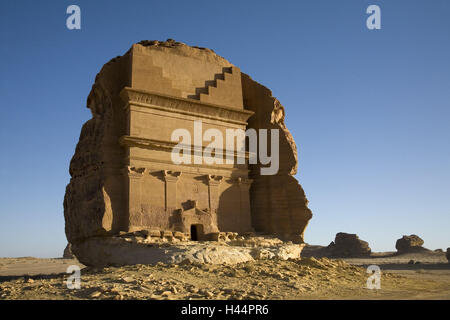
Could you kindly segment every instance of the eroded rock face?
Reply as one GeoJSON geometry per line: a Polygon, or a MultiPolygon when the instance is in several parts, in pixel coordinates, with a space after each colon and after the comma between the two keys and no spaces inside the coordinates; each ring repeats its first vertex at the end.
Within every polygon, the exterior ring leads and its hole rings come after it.
{"type": "Polygon", "coordinates": [[[71,249],[71,245],[69,242],[64,250],[63,255],[64,260],[65,259],[73,259],[74,257],[74,256],[71,249]]]}
{"type": "Polygon", "coordinates": [[[100,267],[109,265],[120,266],[124,265],[141,264],[155,265],[159,262],[170,264],[192,263],[197,264],[235,264],[250,261],[272,259],[286,260],[291,259],[300,259],[300,254],[305,244],[284,243],[279,240],[250,240],[246,244],[246,240],[223,242],[196,242],[192,241],[178,242],[156,242],[149,238],[98,237],[93,237],[87,240],[74,245],[79,261],[86,265],[100,267]]]}
{"type": "Polygon", "coordinates": [[[71,180],[67,186],[64,201],[65,230],[68,241],[72,243],[94,236],[117,232],[122,229],[126,228],[126,204],[127,200],[124,185],[125,181],[121,172],[126,162],[126,151],[119,145],[118,141],[125,131],[126,125],[125,114],[123,110],[124,104],[118,95],[123,86],[130,83],[128,72],[130,61],[130,51],[123,56],[116,58],[104,65],[97,77],[87,100],[87,106],[91,111],[93,117],[83,125],[75,152],[70,163],[70,170],[71,180]]]}
{"type": "MultiPolygon", "coordinates": [[[[64,202],[65,230],[74,254],[89,266],[89,256],[95,254],[89,248],[94,244],[107,243],[121,232],[143,231],[148,232],[178,232],[196,240],[212,239],[222,232],[241,234],[255,231],[273,234],[286,241],[302,244],[304,231],[312,215],[304,191],[294,176],[298,166],[296,145],[284,122],[286,111],[270,90],[254,81],[235,66],[209,49],[193,47],[169,39],[165,41],[143,41],[134,45],[127,53],[106,63],[97,76],[87,100],[87,107],[91,110],[92,118],[83,125],[75,153],[70,164],[71,181],[67,186],[64,202]],[[261,165],[244,163],[226,164],[177,164],[170,158],[174,145],[171,135],[175,129],[186,128],[193,138],[194,121],[202,120],[205,128],[215,128],[224,133],[226,129],[279,129],[279,170],[273,175],[261,175],[261,165]]],[[[195,150],[195,141],[185,143],[195,150]]]]}
{"type": "Polygon", "coordinates": [[[396,248],[399,254],[400,253],[405,253],[421,251],[426,250],[426,249],[422,247],[424,243],[424,242],[419,236],[415,235],[404,235],[404,236],[396,241],[396,248]]]}
{"type": "Polygon", "coordinates": [[[334,241],[327,247],[327,250],[331,256],[340,257],[361,257],[370,256],[371,252],[368,242],[359,239],[359,237],[355,234],[341,233],[337,233],[334,241]]]}

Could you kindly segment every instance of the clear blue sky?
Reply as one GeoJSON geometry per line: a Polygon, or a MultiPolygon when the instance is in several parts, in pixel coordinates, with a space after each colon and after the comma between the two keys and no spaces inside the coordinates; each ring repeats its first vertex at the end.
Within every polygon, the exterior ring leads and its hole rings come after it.
{"type": "Polygon", "coordinates": [[[401,1],[354,0],[340,1],[143,1],[18,1],[0,1],[0,62],[1,78],[0,141],[2,148],[0,159],[0,256],[27,256],[50,257],[60,256],[66,243],[64,231],[63,200],[66,185],[69,181],[68,167],[83,123],[91,117],[85,101],[96,74],[107,60],[126,52],[132,44],[144,39],[164,40],[171,38],[188,44],[211,48],[273,91],[286,108],[288,125],[298,145],[300,159],[298,178],[305,190],[314,215],[306,231],[306,242],[327,245],[339,231],[356,233],[376,251],[394,250],[395,240],[404,234],[419,234],[425,241],[425,246],[432,249],[450,247],[450,1],[442,0],[401,1]],[[382,29],[371,31],[366,28],[366,8],[371,4],[380,5],[382,14],[382,29]],[[81,31],[71,31],[66,28],[66,7],[74,3],[81,7],[81,31]]]}

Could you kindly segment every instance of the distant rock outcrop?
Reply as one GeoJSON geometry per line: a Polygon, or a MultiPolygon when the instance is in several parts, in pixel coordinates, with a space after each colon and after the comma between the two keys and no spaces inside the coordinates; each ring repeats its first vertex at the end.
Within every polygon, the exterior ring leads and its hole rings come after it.
{"type": "Polygon", "coordinates": [[[450,248],[447,248],[446,255],[446,257],[450,264],[450,248]]]}
{"type": "Polygon", "coordinates": [[[336,233],[335,241],[330,243],[330,244],[326,249],[329,253],[330,256],[339,257],[365,257],[370,256],[371,252],[368,242],[359,239],[359,237],[355,234],[341,233],[336,233]]]}
{"type": "Polygon", "coordinates": [[[75,257],[72,252],[71,248],[71,244],[69,242],[64,250],[63,257],[65,259],[74,259],[75,257]]]}
{"type": "Polygon", "coordinates": [[[429,251],[421,245],[425,244],[424,243],[423,239],[416,235],[404,235],[403,237],[397,240],[396,244],[396,248],[399,254],[400,253],[407,253],[423,251],[429,251]]]}

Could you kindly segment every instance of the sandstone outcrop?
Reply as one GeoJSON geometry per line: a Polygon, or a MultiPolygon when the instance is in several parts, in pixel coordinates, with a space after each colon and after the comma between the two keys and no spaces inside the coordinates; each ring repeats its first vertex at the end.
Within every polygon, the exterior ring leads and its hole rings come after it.
{"type": "Polygon", "coordinates": [[[63,258],[66,259],[73,259],[75,258],[72,252],[71,247],[71,245],[72,244],[68,243],[64,250],[63,254],[63,258]]]}
{"type": "MultiPolygon", "coordinates": [[[[72,179],[67,186],[64,201],[65,231],[75,257],[83,256],[83,263],[89,264],[88,247],[124,233],[139,231],[150,233],[170,232],[175,239],[175,233],[191,240],[217,240],[222,231],[241,235],[250,232],[263,232],[275,235],[283,240],[301,244],[305,228],[312,215],[303,189],[293,176],[297,171],[297,147],[285,123],[285,109],[268,88],[257,83],[235,66],[209,49],[193,47],[169,39],[165,41],[143,41],[133,45],[129,51],[105,64],[97,76],[87,100],[87,105],[93,117],[84,124],[69,170],[72,179]],[[261,169],[269,165],[249,162],[254,152],[230,152],[225,148],[214,148],[214,154],[233,158],[233,163],[195,162],[196,157],[206,148],[194,138],[200,120],[204,129],[214,129],[226,136],[225,130],[269,129],[269,142],[272,133],[271,129],[279,129],[279,170],[273,175],[261,175],[261,169]],[[195,160],[191,163],[175,163],[170,156],[178,142],[189,151],[186,156],[195,160]],[[177,129],[185,129],[194,141],[173,141],[172,136],[177,129]]],[[[236,136],[236,144],[245,143],[245,137],[236,136]]]]}
{"type": "Polygon", "coordinates": [[[427,249],[423,247],[424,242],[419,236],[415,235],[404,235],[404,236],[396,241],[396,248],[398,253],[400,254],[405,253],[409,253],[423,251],[428,251],[427,249]]]}
{"type": "Polygon", "coordinates": [[[248,261],[272,259],[286,260],[291,259],[299,259],[304,244],[285,243],[277,239],[266,239],[262,237],[214,242],[204,241],[200,242],[192,241],[178,241],[174,238],[161,237],[161,238],[138,235],[134,233],[116,237],[93,237],[76,244],[77,257],[81,263],[92,266],[101,267],[110,265],[117,266],[137,264],[143,264],[154,265],[160,262],[168,264],[183,264],[187,263],[198,264],[227,264],[231,265],[248,261]]]}
{"type": "Polygon", "coordinates": [[[246,108],[256,113],[248,120],[248,128],[261,129],[278,129],[280,133],[280,167],[277,175],[259,175],[261,164],[250,165],[250,176],[253,180],[252,187],[250,191],[250,199],[252,211],[252,222],[255,230],[277,234],[285,240],[292,240],[300,243],[304,243],[304,231],[312,215],[308,207],[308,202],[303,189],[294,176],[297,172],[298,167],[297,148],[293,138],[285,124],[285,109],[277,99],[273,97],[270,90],[253,80],[247,74],[242,74],[243,95],[246,108]]]}
{"type": "Polygon", "coordinates": [[[359,239],[359,238],[356,234],[340,233],[336,233],[335,241],[330,243],[330,244],[326,249],[330,256],[337,257],[365,257],[370,256],[371,252],[368,242],[359,239]]]}

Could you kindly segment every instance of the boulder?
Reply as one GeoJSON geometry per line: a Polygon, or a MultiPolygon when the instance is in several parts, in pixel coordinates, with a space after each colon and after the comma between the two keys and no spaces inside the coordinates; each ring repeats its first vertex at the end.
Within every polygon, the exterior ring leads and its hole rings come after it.
{"type": "Polygon", "coordinates": [[[68,243],[65,248],[63,254],[63,258],[66,259],[74,259],[75,257],[72,252],[71,248],[71,244],[69,243],[68,243]]]}
{"type": "Polygon", "coordinates": [[[403,237],[397,240],[396,244],[396,248],[399,254],[400,253],[408,253],[422,251],[427,250],[421,246],[425,243],[424,242],[419,236],[415,235],[404,235],[403,237]]]}
{"type": "Polygon", "coordinates": [[[365,257],[370,256],[371,250],[367,242],[359,239],[359,237],[355,234],[341,233],[336,233],[335,241],[330,243],[330,245],[326,248],[330,256],[339,257],[365,257]]]}
{"type": "Polygon", "coordinates": [[[94,237],[72,245],[79,261],[85,265],[93,267],[102,267],[110,265],[118,266],[140,264],[155,265],[159,263],[172,264],[183,264],[187,263],[200,264],[226,264],[231,265],[244,262],[257,260],[272,259],[284,260],[293,259],[300,259],[300,254],[305,244],[291,244],[287,243],[273,244],[269,246],[250,247],[230,244],[226,244],[219,242],[202,243],[195,241],[190,241],[179,245],[177,244],[157,243],[149,244],[144,241],[135,241],[131,242],[121,237],[94,237]]]}

